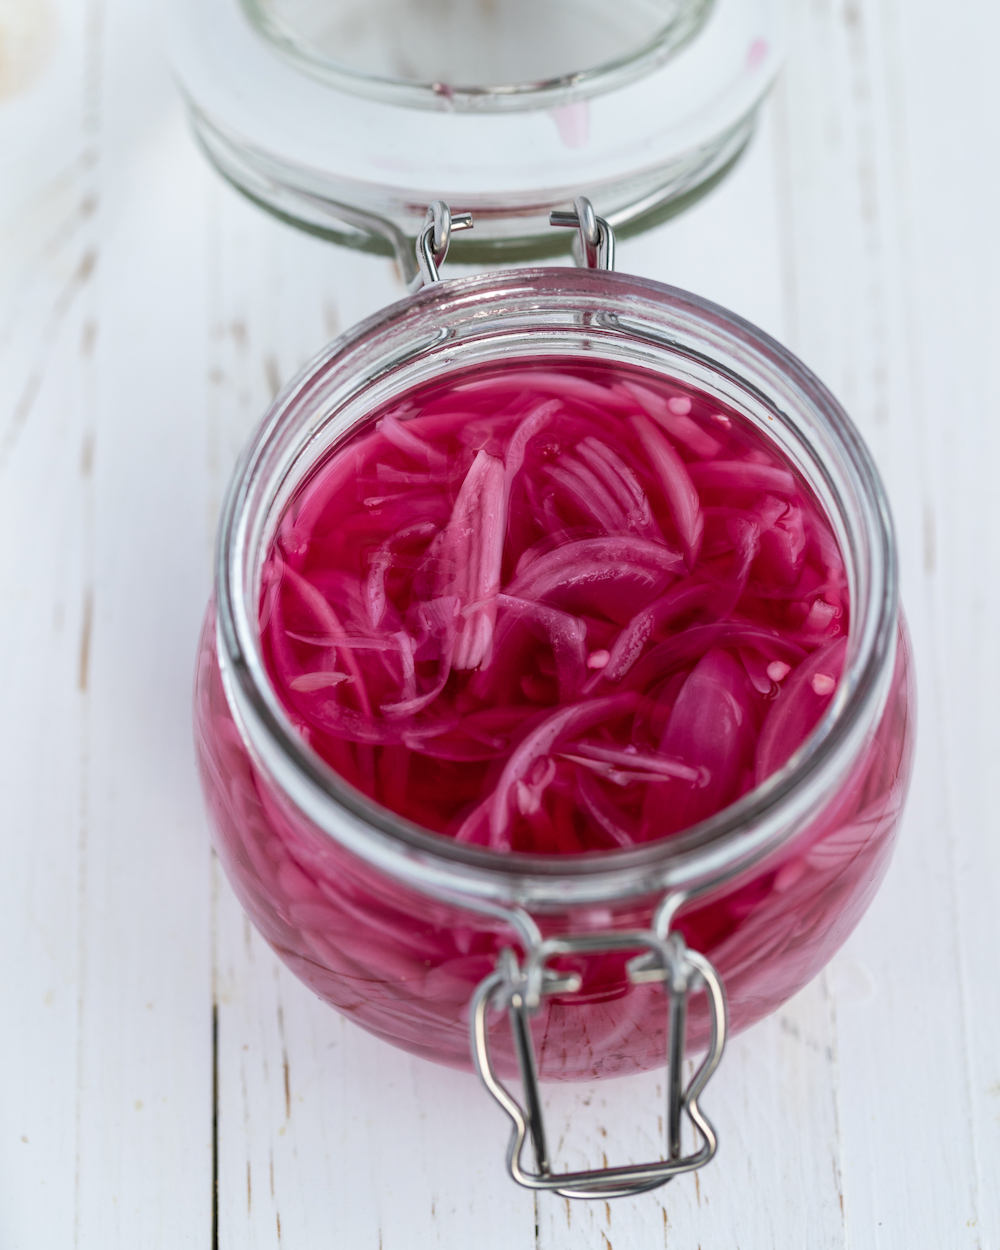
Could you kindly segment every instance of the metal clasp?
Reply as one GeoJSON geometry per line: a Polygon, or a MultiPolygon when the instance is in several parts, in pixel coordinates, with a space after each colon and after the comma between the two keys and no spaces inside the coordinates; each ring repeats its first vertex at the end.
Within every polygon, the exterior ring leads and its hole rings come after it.
{"type": "Polygon", "coordinates": [[[415,280],[414,287],[440,282],[440,267],[446,258],[453,232],[472,228],[474,223],[472,213],[452,214],[448,204],[442,200],[436,200],[427,209],[424,224],[416,241],[416,252],[419,269],[419,282],[415,280]]]}
{"type": "MultiPolygon", "coordinates": [[[[411,293],[421,288],[441,281],[440,269],[448,253],[452,232],[474,228],[472,213],[452,213],[448,204],[442,200],[436,200],[427,209],[423,226],[416,240],[416,257],[419,271],[409,285],[411,293]]],[[[613,230],[604,218],[597,216],[589,199],[579,195],[574,201],[575,211],[554,211],[550,213],[550,225],[557,227],[573,227],[579,230],[578,239],[574,241],[573,253],[579,267],[613,270],[615,261],[615,238],[613,230]]]]}
{"type": "Polygon", "coordinates": [[[579,229],[578,245],[573,249],[579,267],[613,270],[615,263],[615,238],[613,230],[604,218],[597,216],[589,199],[584,196],[577,196],[574,202],[575,212],[556,211],[550,212],[550,225],[560,227],[575,227],[579,229]]]}
{"type": "Polygon", "coordinates": [[[513,949],[502,950],[496,970],[480,983],[472,999],[470,1020],[471,1050],[477,1072],[491,1094],[514,1124],[507,1155],[508,1172],[517,1183],[532,1190],[549,1190],[568,1198],[609,1198],[637,1194],[663,1185],[676,1176],[705,1166],[715,1155],[718,1137],[697,1101],[723,1055],[727,1025],[727,1010],[723,986],[714,968],[704,956],[688,948],[677,932],[661,935],[652,931],[623,931],[547,938],[532,949],[522,967],[513,949]],[[642,951],[625,965],[631,983],[661,982],[666,993],[669,1031],[668,1052],[666,1160],[553,1175],[547,1146],[530,1019],[547,993],[571,994],[579,990],[583,979],[577,974],[561,974],[549,967],[549,961],[561,955],[606,953],[614,951],[642,951]],[[500,1081],[491,1062],[486,1015],[491,1004],[507,1008],[524,1091],[523,1109],[500,1081]],[[707,995],[711,1029],[708,1053],[685,1089],[682,1076],[689,995],[703,989],[707,995]],[[681,1126],[685,1114],[699,1138],[700,1147],[688,1156],[682,1153],[681,1126]],[[525,1170],[521,1160],[526,1137],[531,1137],[536,1170],[525,1170]]]}

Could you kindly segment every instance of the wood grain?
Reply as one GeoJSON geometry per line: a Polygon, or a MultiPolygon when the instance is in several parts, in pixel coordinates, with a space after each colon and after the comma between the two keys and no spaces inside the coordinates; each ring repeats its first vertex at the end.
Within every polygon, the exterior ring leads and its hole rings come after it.
{"type": "MultiPolygon", "coordinates": [[[[334,249],[268,219],[219,182],[194,148],[169,77],[150,0],[48,0],[51,42],[0,105],[0,769],[0,917],[4,1004],[0,1019],[0,1247],[381,1248],[453,1247],[620,1250],[643,1246],[904,1250],[1000,1247],[1000,829],[995,779],[1000,748],[1000,491],[998,176],[994,154],[1000,82],[993,66],[1000,20],[982,1],[798,0],[788,64],[751,148],[730,179],[687,215],[621,247],[619,267],[696,290],[756,321],[800,353],[842,399],[873,448],[892,499],[921,699],[917,770],[900,845],[886,886],[832,966],[778,1014],[734,1041],[704,1101],[723,1142],[713,1166],[642,1199],[582,1204],[517,1191],[502,1174],[508,1125],[473,1079],[422,1063],[368,1038],[319,1003],[279,965],[244,919],[211,855],[192,762],[189,702],[194,643],[209,588],[214,520],[235,455],[272,395],[330,336],[403,294],[391,263],[334,249]]],[[[658,1075],[546,1092],[551,1137],[567,1164],[634,1161],[658,1151],[662,1091],[658,1075]]]]}

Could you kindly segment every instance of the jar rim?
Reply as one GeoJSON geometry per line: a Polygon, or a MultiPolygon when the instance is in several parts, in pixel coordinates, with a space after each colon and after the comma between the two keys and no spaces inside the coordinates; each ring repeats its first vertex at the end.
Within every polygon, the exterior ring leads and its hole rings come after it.
{"type": "Polygon", "coordinates": [[[289,799],[323,832],[382,870],[430,894],[542,909],[665,892],[701,893],[737,876],[794,835],[859,754],[886,703],[895,653],[898,616],[898,572],[893,527],[884,488],[865,442],[835,398],[805,365],[759,328],[708,300],[652,280],[605,272],[539,267],[441,281],[376,314],[333,341],[290,382],[268,410],[235,468],[220,521],[216,567],[217,645],[227,702],[249,751],[289,799]],[[413,362],[444,357],[445,368],[461,366],[459,325],[482,335],[492,313],[536,328],[545,311],[564,314],[576,308],[578,326],[630,342],[680,352],[696,364],[744,387],[816,458],[817,471],[826,474],[837,508],[854,507],[853,523],[838,522],[851,545],[844,553],[851,582],[852,622],[843,674],[833,701],[815,729],[784,766],[730,806],[686,831],[632,848],[558,856],[493,851],[456,842],[394,814],[353,789],[296,732],[269,680],[260,651],[254,576],[266,512],[274,518],[304,475],[299,457],[338,413],[413,362]],[[366,354],[377,362],[375,372],[347,384],[366,354]],[[801,429],[807,412],[815,427],[810,440],[801,429]],[[339,370],[341,391],[329,390],[339,370]],[[295,438],[282,446],[296,420],[295,438]]]}
{"type": "Polygon", "coordinates": [[[496,112],[559,107],[617,89],[663,66],[697,34],[711,13],[715,0],[685,0],[669,20],[630,50],[604,61],[534,81],[498,83],[446,83],[384,74],[355,67],[324,53],[304,40],[293,25],[260,0],[240,0],[250,23],[297,68],[340,90],[411,108],[465,112],[496,112]]]}

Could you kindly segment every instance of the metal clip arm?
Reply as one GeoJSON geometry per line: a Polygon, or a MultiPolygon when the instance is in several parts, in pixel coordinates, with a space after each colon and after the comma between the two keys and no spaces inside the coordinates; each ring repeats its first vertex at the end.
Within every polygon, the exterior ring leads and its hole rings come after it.
{"type": "MultiPolygon", "coordinates": [[[[424,285],[430,285],[441,280],[440,269],[448,253],[452,232],[473,228],[472,213],[452,213],[448,204],[442,200],[436,200],[428,207],[423,225],[416,242],[416,256],[419,272],[410,284],[410,290],[415,291],[424,285]]],[[[577,196],[574,202],[574,211],[554,211],[549,214],[551,226],[576,228],[579,232],[578,246],[573,245],[578,263],[586,268],[612,270],[615,263],[615,235],[607,220],[597,215],[587,196],[577,196]]]]}
{"type": "Polygon", "coordinates": [[[423,226],[417,240],[416,250],[419,273],[411,286],[412,290],[440,281],[440,267],[446,258],[450,244],[452,232],[473,228],[472,213],[452,213],[447,203],[442,200],[436,200],[428,207],[423,226]]]}
{"type": "Polygon", "coordinates": [[[514,1124],[506,1158],[509,1173],[518,1184],[534,1190],[550,1190],[569,1198],[607,1198],[637,1194],[664,1184],[678,1175],[699,1169],[711,1160],[718,1146],[714,1129],[697,1102],[721,1058],[726,1036],[726,1003],[722,984],[708,959],[687,948],[677,933],[662,938],[651,932],[634,931],[549,938],[531,952],[523,969],[512,950],[503,951],[496,970],[478,986],[471,1004],[470,1026],[472,1055],[478,1075],[514,1124]],[[668,1001],[669,1032],[666,1160],[553,1175],[547,1148],[535,1053],[530,1031],[530,1019],[546,993],[574,994],[582,985],[579,975],[563,976],[547,966],[547,960],[562,955],[634,950],[645,947],[644,953],[626,966],[632,982],[658,980],[663,984],[668,1001]],[[491,1003],[507,1008],[524,1091],[525,1107],[521,1106],[497,1077],[490,1056],[487,1016],[491,1003]],[[708,1053],[685,1089],[682,1068],[685,1050],[687,1005],[690,994],[702,990],[707,994],[711,1029],[708,1053]],[[702,1144],[693,1154],[682,1154],[681,1127],[686,1114],[702,1144]],[[524,1144],[530,1135],[535,1159],[535,1171],[526,1170],[521,1162],[524,1144]]]}
{"type": "Polygon", "coordinates": [[[607,220],[597,215],[590,200],[584,196],[577,196],[574,202],[574,212],[554,211],[550,213],[550,225],[560,227],[576,227],[579,231],[579,247],[576,262],[583,268],[613,270],[615,263],[615,235],[607,220]]]}

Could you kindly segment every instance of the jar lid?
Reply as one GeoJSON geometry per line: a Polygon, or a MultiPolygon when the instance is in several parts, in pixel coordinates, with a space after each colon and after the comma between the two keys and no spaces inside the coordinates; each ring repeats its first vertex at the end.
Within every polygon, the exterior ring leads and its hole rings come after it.
{"type": "Polygon", "coordinates": [[[633,53],[540,82],[456,88],[346,68],[316,54],[261,12],[303,8],[254,0],[174,0],[169,9],[172,58],[199,139],[220,172],[251,198],[294,224],[354,246],[390,254],[412,265],[412,245],[429,203],[442,195],[456,210],[473,211],[477,218],[476,238],[459,245],[455,259],[468,260],[503,249],[520,256],[549,254],[565,245],[548,228],[548,214],[583,192],[615,229],[635,232],[675,211],[724,174],[752,134],[754,117],[780,63],[784,0],[692,0],[672,7],[689,13],[688,28],[641,41],[633,53]]]}

